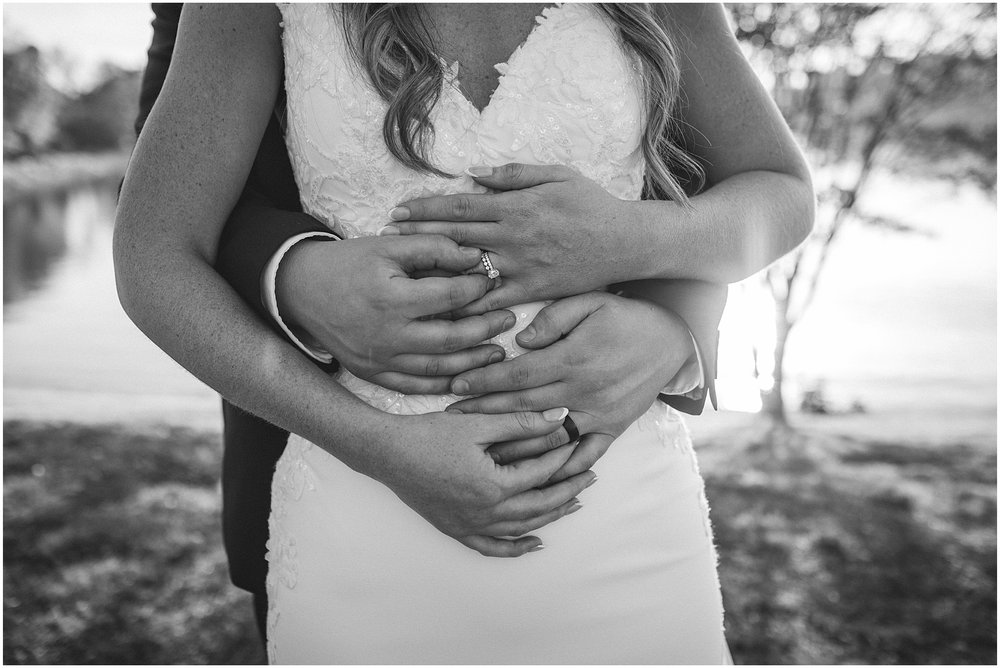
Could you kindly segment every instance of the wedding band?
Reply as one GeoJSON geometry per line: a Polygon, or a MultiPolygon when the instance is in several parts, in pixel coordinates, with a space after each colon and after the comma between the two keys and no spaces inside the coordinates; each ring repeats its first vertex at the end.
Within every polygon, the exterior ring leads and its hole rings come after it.
{"type": "Polygon", "coordinates": [[[493,265],[487,251],[483,250],[481,253],[481,260],[487,272],[487,277],[490,279],[495,279],[499,277],[500,273],[493,265]]]}
{"type": "Polygon", "coordinates": [[[567,415],[563,423],[563,427],[567,432],[571,443],[579,440],[580,436],[578,428],[572,418],[567,415]]]}

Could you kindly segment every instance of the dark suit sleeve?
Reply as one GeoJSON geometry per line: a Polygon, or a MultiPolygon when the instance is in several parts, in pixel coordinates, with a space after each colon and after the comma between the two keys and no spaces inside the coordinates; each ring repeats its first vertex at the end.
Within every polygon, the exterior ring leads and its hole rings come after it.
{"type": "Polygon", "coordinates": [[[728,291],[727,286],[693,280],[664,281],[660,293],[666,296],[664,302],[669,301],[671,308],[687,325],[694,337],[704,368],[706,387],[700,398],[695,399],[684,396],[660,394],[660,399],[677,410],[690,414],[697,415],[702,413],[706,398],[710,398],[713,408],[717,408],[715,381],[717,374],[718,328],[726,302],[728,291]]]}
{"type": "MultiPolygon", "coordinates": [[[[245,187],[220,236],[215,266],[218,272],[257,313],[281,336],[286,336],[264,307],[261,292],[261,277],[267,264],[283,243],[292,237],[305,232],[328,231],[319,221],[302,212],[281,128],[273,114],[263,137],[245,187]]],[[[162,88],[171,61],[182,5],[175,3],[153,3],[153,38],[148,53],[148,61],[141,85],[139,112],[135,123],[136,134],[140,132],[162,88]]],[[[285,101],[279,100],[279,107],[283,108],[285,101]]]]}

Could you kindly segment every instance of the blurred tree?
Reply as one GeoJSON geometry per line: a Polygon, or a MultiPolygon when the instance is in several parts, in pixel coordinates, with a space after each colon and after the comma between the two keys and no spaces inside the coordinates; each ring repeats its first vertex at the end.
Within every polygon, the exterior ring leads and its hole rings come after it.
{"type": "Polygon", "coordinates": [[[996,187],[996,99],[997,35],[995,4],[752,4],[730,5],[738,40],[803,146],[811,165],[818,202],[815,232],[800,248],[762,273],[761,278],[774,298],[776,338],[772,387],[764,394],[764,414],[772,430],[786,431],[788,425],[783,397],[783,362],[788,336],[810,305],[832,245],[845,224],[856,222],[909,230],[905,222],[866,215],[857,203],[874,170],[913,172],[961,181],[971,180],[994,192],[996,187]]]}
{"type": "Polygon", "coordinates": [[[5,159],[31,155],[47,145],[56,132],[56,116],[64,98],[45,81],[44,69],[40,52],[33,46],[29,45],[3,52],[3,154],[5,159]]]}
{"type": "Polygon", "coordinates": [[[106,65],[100,77],[101,82],[90,91],[79,95],[65,106],[59,117],[59,134],[56,145],[63,150],[78,151],[118,150],[130,148],[135,139],[131,124],[136,116],[141,74],[137,72],[124,70],[112,65],[106,65]]]}

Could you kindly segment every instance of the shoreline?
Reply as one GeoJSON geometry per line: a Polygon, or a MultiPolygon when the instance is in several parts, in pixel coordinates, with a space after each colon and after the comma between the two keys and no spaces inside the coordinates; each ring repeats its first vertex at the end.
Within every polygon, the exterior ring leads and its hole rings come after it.
{"type": "Polygon", "coordinates": [[[3,162],[3,192],[4,206],[18,202],[26,198],[92,184],[120,180],[124,175],[130,156],[129,152],[118,151],[95,153],[51,153],[3,162]]]}

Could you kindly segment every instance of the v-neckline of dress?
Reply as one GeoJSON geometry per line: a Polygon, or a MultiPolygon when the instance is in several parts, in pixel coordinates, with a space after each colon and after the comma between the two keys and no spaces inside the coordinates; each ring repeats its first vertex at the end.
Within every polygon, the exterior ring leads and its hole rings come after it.
{"type": "Polygon", "coordinates": [[[485,106],[481,109],[462,91],[458,76],[461,65],[458,59],[449,65],[445,59],[438,57],[448,73],[448,79],[447,84],[454,88],[455,92],[465,104],[469,108],[474,112],[477,118],[481,118],[491,106],[498,93],[503,86],[510,69],[510,63],[532,40],[541,25],[550,19],[553,12],[563,7],[566,3],[558,2],[543,8],[533,19],[533,24],[527,35],[514,49],[504,61],[492,66],[500,72],[496,85],[490,94],[485,106]]]}

